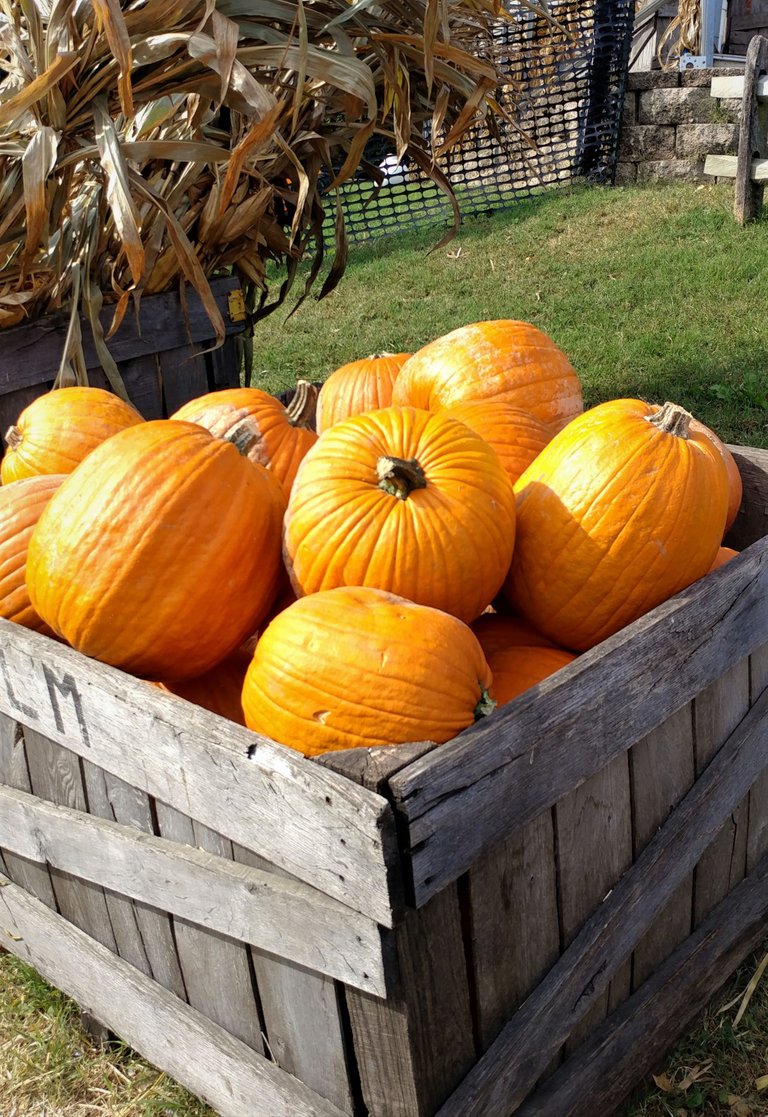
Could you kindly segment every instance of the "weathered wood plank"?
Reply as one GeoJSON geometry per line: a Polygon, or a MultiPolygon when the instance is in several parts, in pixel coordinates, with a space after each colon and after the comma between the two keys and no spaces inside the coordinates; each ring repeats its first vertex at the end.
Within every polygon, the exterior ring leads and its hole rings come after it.
{"type": "Polygon", "coordinates": [[[398,985],[386,1001],[350,989],[346,994],[363,1095],[370,1117],[430,1117],[475,1060],[467,977],[457,887],[449,887],[418,911],[410,911],[395,931],[400,975],[398,985]]]}
{"type": "Polygon", "coordinates": [[[730,444],[729,449],[733,455],[742,478],[744,497],[735,521],[726,538],[726,544],[740,551],[762,536],[768,534],[768,450],[739,448],[730,444]]]}
{"type": "Polygon", "coordinates": [[[503,709],[394,775],[389,782],[410,848],[415,899],[417,906],[473,865],[482,853],[541,813],[642,738],[729,668],[768,639],[768,539],[761,539],[733,560],[582,656],[503,709]]]}
{"type": "Polygon", "coordinates": [[[236,388],[241,386],[240,375],[240,368],[238,364],[237,344],[234,337],[228,337],[222,346],[210,352],[206,358],[210,366],[209,385],[209,390],[219,390],[225,388],[236,388]]]}
{"type": "Polygon", "coordinates": [[[438,1117],[483,1117],[490,1113],[512,1112],[524,1100],[552,1056],[594,1004],[652,922],[700,858],[726,818],[748,790],[764,764],[764,744],[768,718],[768,692],[761,697],[662,827],[577,935],[561,957],[443,1107],[438,1117]]]}
{"type": "MultiPolygon", "coordinates": [[[[140,832],[95,815],[94,805],[100,805],[95,777],[88,782],[89,814],[44,802],[29,794],[0,786],[0,845],[35,862],[47,863],[119,894],[127,904],[129,897],[268,951],[382,996],[386,994],[380,930],[374,922],[303,884],[208,853],[203,850],[140,832]]],[[[149,974],[146,958],[137,966],[149,974]]],[[[184,833],[194,841],[190,825],[184,833]]]]}
{"type": "MultiPolygon", "coordinates": [[[[108,349],[118,364],[125,360],[149,356],[163,351],[198,342],[212,342],[213,328],[198,295],[188,288],[185,299],[189,317],[187,323],[178,295],[174,292],[142,298],[138,320],[132,308],[128,310],[118,330],[107,342],[108,349]]],[[[4,330],[2,350],[0,354],[0,394],[9,389],[29,387],[53,380],[58,370],[67,328],[66,317],[51,316],[40,320],[4,330]]],[[[238,279],[224,278],[213,282],[214,297],[223,315],[227,333],[241,332],[243,323],[230,321],[228,311],[228,293],[239,286],[238,279]]],[[[98,368],[100,364],[88,323],[83,323],[83,348],[87,368],[98,368]]],[[[100,316],[106,333],[111,324],[115,307],[106,306],[100,316]]]]}
{"type": "Polygon", "coordinates": [[[561,945],[557,897],[556,854],[552,813],[547,811],[484,856],[468,874],[468,915],[477,1009],[477,1026],[481,1049],[486,1051],[504,1024],[558,957],[561,945]]]}
{"type": "Polygon", "coordinates": [[[397,772],[438,747],[435,742],[425,741],[406,743],[402,745],[352,749],[326,753],[313,758],[313,762],[330,769],[379,794],[386,795],[389,779],[397,772]]]}
{"type": "MultiPolygon", "coordinates": [[[[768,765],[758,777],[750,790],[748,814],[747,859],[747,872],[751,871],[768,851],[768,765]]],[[[750,658],[750,691],[752,705],[764,693],[768,690],[768,644],[754,653],[750,658]]]]}
{"type": "Polygon", "coordinates": [[[0,620],[0,709],[143,791],[250,848],[301,879],[382,924],[391,926],[401,905],[398,852],[392,810],[384,799],[287,749],[115,669],[99,663],[20,626],[0,620]]]}
{"type": "MultiPolygon", "coordinates": [[[[722,178],[731,178],[738,179],[740,174],[737,156],[729,155],[710,155],[706,156],[703,169],[705,174],[722,178]]],[[[754,188],[754,184],[760,184],[768,181],[768,159],[763,158],[751,160],[748,166],[747,182],[754,188]]]]}
{"type": "Polygon", "coordinates": [[[749,44],[747,50],[740,121],[734,205],[734,215],[741,225],[755,220],[762,210],[764,187],[760,184],[768,178],[768,118],[765,103],[759,104],[756,95],[756,88],[759,76],[768,70],[768,39],[757,34],[749,44]],[[764,179],[759,172],[761,162],[766,172],[764,179]]]}
{"type": "MultiPolygon", "coordinates": [[[[268,1050],[277,1064],[347,1113],[354,1113],[346,1040],[337,985],[328,978],[252,948],[251,955],[265,1027],[268,1050]]],[[[233,854],[237,862],[268,872],[274,879],[275,869],[256,855],[235,844],[233,854]]],[[[287,876],[277,869],[277,876],[287,876]]]]}
{"type": "MultiPolygon", "coordinates": [[[[696,766],[697,775],[701,773],[746,714],[750,705],[749,659],[743,659],[696,697],[693,704],[696,766]]],[[[694,926],[698,925],[745,874],[748,824],[748,799],[736,806],[720,831],[702,857],[694,873],[693,910],[694,926]]]]}
{"type": "Polygon", "coordinates": [[[93,940],[10,882],[0,881],[0,943],[40,972],[43,977],[90,1010],[129,1045],[215,1108],[222,1117],[254,1117],[254,1098],[269,1117],[344,1117],[339,1110],[289,1075],[93,940]]]}
{"type": "MultiPolygon", "coordinates": [[[[715,73],[712,78],[710,93],[713,98],[724,99],[739,99],[743,97],[744,89],[744,75],[719,75],[715,73]]],[[[758,99],[768,99],[768,76],[761,76],[756,83],[755,94],[758,99]]]]}
{"type": "MultiPolygon", "coordinates": [[[[554,810],[556,825],[559,903],[564,947],[572,942],[591,913],[597,908],[632,861],[631,801],[628,757],[624,753],[557,804],[554,810]]],[[[629,993],[631,972],[628,959],[567,1038],[566,1051],[577,1045],[629,993]]]]}
{"type": "MultiPolygon", "coordinates": [[[[695,781],[692,706],[688,704],[674,714],[661,726],[635,745],[629,754],[632,785],[632,818],[634,847],[636,851],[643,850],[695,781]]],[[[692,921],[692,899],[693,879],[690,875],[681,884],[636,947],[633,957],[632,985],[635,989],[643,982],[690,932],[692,921]]]]}
{"type": "MultiPolygon", "coordinates": [[[[31,791],[25,748],[21,725],[0,712],[0,783],[12,788],[27,792],[31,791]]],[[[7,852],[4,857],[4,861],[8,877],[56,911],[56,901],[47,867],[23,857],[7,852]]]]}
{"type": "MultiPolygon", "coordinates": [[[[86,810],[86,801],[78,755],[25,726],[24,732],[31,789],[35,795],[80,811],[86,810]]],[[[103,889],[99,886],[78,879],[68,872],[51,868],[50,874],[58,909],[63,916],[116,954],[117,946],[103,889]]]]}
{"type": "MultiPolygon", "coordinates": [[[[176,945],[189,1003],[257,1052],[264,1053],[263,1029],[249,964],[248,949],[244,943],[202,927],[178,915],[173,920],[176,945]]],[[[231,847],[225,839],[202,827],[193,825],[192,820],[159,801],[156,805],[157,821],[160,834],[173,841],[214,851],[221,857],[231,856],[231,847]]]]}
{"type": "Polygon", "coordinates": [[[768,886],[768,857],[759,864],[635,993],[593,1035],[531,1098],[515,1111],[515,1117],[549,1117],[564,1113],[571,1117],[593,1117],[616,1112],[623,1099],[650,1071],[655,1070],[664,1054],[739,965],[764,940],[768,886]]]}
{"type": "Polygon", "coordinates": [[[201,345],[189,344],[162,352],[158,358],[160,367],[165,414],[169,416],[175,413],[183,404],[208,392],[209,386],[206,357],[200,354],[201,345]]]}

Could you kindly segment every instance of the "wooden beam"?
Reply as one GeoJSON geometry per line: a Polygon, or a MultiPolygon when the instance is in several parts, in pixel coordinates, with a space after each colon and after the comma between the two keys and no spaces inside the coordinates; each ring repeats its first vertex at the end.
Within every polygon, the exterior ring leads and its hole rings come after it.
{"type": "Polygon", "coordinates": [[[394,775],[389,782],[411,851],[414,896],[417,906],[474,865],[480,854],[540,814],[650,732],[736,662],[768,641],[768,541],[765,537],[728,564],[694,584],[582,656],[504,708],[394,775]]]}
{"type": "Polygon", "coordinates": [[[560,1047],[578,1025],[684,879],[696,865],[724,822],[766,766],[765,737],[768,720],[768,692],[764,693],[740,724],[663,826],[585,924],[538,987],[512,1017],[486,1053],[439,1112],[439,1117],[482,1117],[490,1113],[512,1112],[521,1104],[560,1047]]]}
{"type": "Polygon", "coordinates": [[[750,953],[764,940],[768,889],[768,856],[717,906],[705,922],[698,927],[627,1001],[514,1113],[516,1117],[535,1117],[567,1113],[569,1117],[590,1117],[617,1112],[623,1100],[645,1075],[656,1069],[668,1049],[750,953]]]}
{"type": "Polygon", "coordinates": [[[383,967],[381,934],[376,923],[302,883],[230,861],[199,849],[147,834],[133,828],[41,800],[33,795],[0,785],[0,846],[35,863],[47,864],[105,888],[199,924],[380,996],[387,995],[383,967]]]}
{"type": "Polygon", "coordinates": [[[36,969],[47,980],[83,1006],[135,1050],[209,1104],[223,1117],[253,1117],[255,1098],[260,1111],[273,1117],[344,1117],[340,1110],[173,995],[6,879],[0,877],[0,944],[36,969]]]}
{"type": "Polygon", "coordinates": [[[114,775],[255,852],[314,887],[385,926],[392,926],[400,907],[399,857],[391,807],[383,798],[277,744],[171,694],[22,627],[0,619],[0,710],[114,775]]]}
{"type": "MultiPolygon", "coordinates": [[[[737,177],[738,157],[726,155],[706,155],[704,167],[704,173],[709,175],[735,179],[737,177]]],[[[757,183],[768,182],[768,159],[754,159],[751,163],[750,175],[751,181],[757,183]]]]}
{"type": "Polygon", "coordinates": [[[764,161],[768,155],[768,104],[759,105],[756,96],[757,83],[760,76],[768,70],[768,39],[758,34],[751,41],[747,50],[741,111],[737,168],[735,186],[734,213],[736,219],[741,225],[755,220],[762,210],[764,190],[758,179],[753,178],[753,167],[755,160],[764,161]]]}

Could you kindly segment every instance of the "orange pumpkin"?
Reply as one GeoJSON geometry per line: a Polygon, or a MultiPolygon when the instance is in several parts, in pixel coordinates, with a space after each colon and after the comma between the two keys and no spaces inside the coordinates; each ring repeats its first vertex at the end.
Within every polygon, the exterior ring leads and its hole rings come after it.
{"type": "Polygon", "coordinates": [[[485,613],[472,622],[471,626],[489,662],[491,656],[512,646],[537,647],[555,646],[550,640],[539,632],[523,618],[511,613],[497,613],[485,613]]]}
{"type": "Polygon", "coordinates": [[[32,605],[51,628],[81,652],[146,678],[175,680],[199,676],[222,660],[256,629],[274,601],[281,575],[280,530],[285,503],[282,489],[274,476],[240,455],[233,445],[190,423],[156,420],[122,431],[96,449],[64,482],[44,510],[30,540],[27,563],[27,582],[32,605]]]}
{"type": "Polygon", "coordinates": [[[494,707],[487,697],[492,675],[472,630],[451,615],[369,587],[339,587],[297,600],[273,620],[258,641],[244,684],[242,703],[248,727],[308,755],[355,747],[389,745],[421,740],[445,742],[494,707]]]}
{"type": "Polygon", "coordinates": [[[42,475],[15,481],[0,488],[0,617],[34,630],[51,634],[51,630],[47,627],[32,607],[26,585],[26,565],[28,544],[34,528],[45,506],[64,480],[64,475],[42,475]]]}
{"type": "Polygon", "coordinates": [[[728,478],[723,460],[707,437],[690,429],[690,415],[672,403],[658,411],[640,400],[617,400],[602,404],[575,419],[557,435],[520,478],[515,488],[517,496],[518,532],[514,557],[505,590],[512,605],[554,643],[578,652],[592,647],[708,572],[718,550],[728,499],[728,478]]]}
{"type": "Polygon", "coordinates": [[[3,485],[22,478],[45,474],[69,474],[96,447],[117,432],[144,422],[143,418],[131,405],[112,393],[96,387],[75,386],[61,388],[38,397],[23,410],[14,426],[10,427],[5,436],[8,448],[0,466],[0,477],[3,485]]]}
{"type": "Polygon", "coordinates": [[[287,498],[301,460],[318,437],[312,426],[317,391],[309,381],[298,381],[296,395],[287,408],[275,397],[257,388],[225,389],[204,395],[185,404],[172,415],[171,419],[196,423],[217,437],[232,441],[250,460],[267,468],[280,480],[287,498]]]}
{"type": "Polygon", "coordinates": [[[252,651],[250,647],[241,646],[221,662],[205,673],[194,678],[161,684],[163,688],[201,707],[241,725],[246,725],[242,708],[241,697],[245,675],[251,660],[252,651]]]}
{"type": "Polygon", "coordinates": [[[563,667],[575,660],[576,656],[560,648],[552,646],[528,646],[520,644],[497,650],[491,655],[486,654],[493,679],[491,694],[498,706],[502,706],[563,667]]]}
{"type": "Polygon", "coordinates": [[[724,565],[732,559],[738,556],[740,552],[732,548],[721,546],[718,551],[714,561],[709,572],[713,571],[724,565]]]}
{"type": "Polygon", "coordinates": [[[466,426],[446,416],[412,408],[391,407],[348,419],[327,430],[302,462],[289,502],[284,528],[284,556],[294,588],[299,596],[343,585],[372,586],[451,613],[468,623],[480,614],[504,581],[514,546],[514,490],[494,451],[466,426]]]}
{"type": "Polygon", "coordinates": [[[412,355],[408,353],[382,353],[345,364],[330,374],[321,387],[318,395],[316,413],[316,430],[321,433],[343,419],[372,410],[377,410],[391,405],[393,386],[402,365],[412,355]]]}
{"type": "Polygon", "coordinates": [[[552,432],[534,416],[515,407],[506,400],[494,399],[490,400],[468,400],[451,406],[444,411],[447,415],[464,423],[487,441],[497,453],[513,485],[522,473],[551,440],[552,432]]]}
{"type": "Polygon", "coordinates": [[[507,319],[466,325],[439,338],[420,349],[404,364],[393,389],[393,404],[437,410],[471,399],[503,399],[515,407],[530,413],[546,426],[558,430],[583,410],[581,383],[567,357],[544,332],[527,323],[507,319]]]}

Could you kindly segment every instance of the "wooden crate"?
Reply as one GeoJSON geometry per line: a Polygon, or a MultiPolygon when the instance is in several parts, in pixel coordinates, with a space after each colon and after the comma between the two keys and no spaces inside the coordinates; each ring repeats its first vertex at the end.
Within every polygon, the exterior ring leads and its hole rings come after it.
{"type": "MultiPolygon", "coordinates": [[[[146,419],[166,417],[187,401],[208,391],[240,384],[233,336],[243,330],[245,317],[239,281],[231,277],[212,281],[212,290],[225,322],[227,335],[224,345],[214,350],[214,329],[194,289],[188,289],[185,300],[186,314],[177,292],[143,297],[138,320],[130,307],[116,333],[106,344],[118,366],[130,400],[146,419]]],[[[5,432],[24,408],[35,398],[51,389],[59,367],[67,331],[67,319],[52,315],[41,320],[0,331],[0,433],[5,432]]],[[[108,388],[87,321],[82,322],[83,343],[89,383],[108,388]]],[[[100,315],[105,333],[109,328],[114,308],[106,307],[100,315]]]]}
{"type": "Polygon", "coordinates": [[[448,744],[356,751],[312,761],[39,635],[0,622],[0,943],[30,963],[107,1026],[227,1117],[431,1117],[608,1116],[766,932],[768,887],[768,451],[735,448],[746,496],[730,541],[744,553],[448,744]]]}

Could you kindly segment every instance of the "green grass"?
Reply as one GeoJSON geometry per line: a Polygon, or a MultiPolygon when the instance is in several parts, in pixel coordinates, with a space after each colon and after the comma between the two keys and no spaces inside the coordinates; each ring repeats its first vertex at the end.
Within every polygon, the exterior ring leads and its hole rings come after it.
{"type": "MultiPolygon", "coordinates": [[[[680,401],[729,441],[768,446],[768,220],[743,230],[733,222],[731,188],[681,186],[652,189],[583,190],[548,194],[490,219],[469,220],[451,245],[429,253],[437,238],[434,231],[393,237],[352,250],[349,268],[338,290],[321,303],[308,299],[291,318],[283,308],[259,325],[255,347],[254,382],[275,391],[301,376],[321,379],[343,362],[381,350],[411,350],[459,325],[486,318],[517,317],[539,325],[567,352],[582,378],[589,406],[609,397],[632,396],[680,401]]],[[[124,1048],[96,1051],[78,1028],[76,1008],[15,959],[0,954],[0,1117],[203,1117],[211,1112],[124,1048]]],[[[763,952],[751,957],[657,1071],[660,1086],[645,1087],[625,1108],[624,1117],[676,1117],[693,1112],[708,1117],[765,1117],[768,1113],[768,1091],[758,1091],[755,1082],[768,1072],[768,973],[760,984],[738,1029],[733,1024],[737,1006],[720,1013],[721,1005],[744,992],[763,952]]]]}
{"type": "Polygon", "coordinates": [[[290,319],[282,308],[259,324],[254,347],[254,382],[272,389],[285,387],[301,375],[321,380],[342,363],[378,351],[412,351],[438,335],[474,320],[509,317],[530,321],[547,332],[568,355],[583,379],[586,400],[590,405],[611,397],[631,396],[680,402],[729,441],[768,446],[768,220],[742,230],[732,218],[732,188],[680,186],[651,189],[599,189],[553,192],[489,218],[469,220],[452,243],[430,254],[437,238],[434,232],[404,234],[354,249],[348,270],[336,292],[319,302],[308,298],[290,319]]]}

